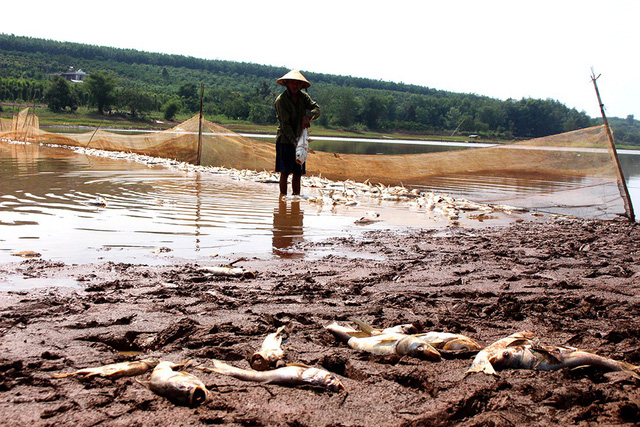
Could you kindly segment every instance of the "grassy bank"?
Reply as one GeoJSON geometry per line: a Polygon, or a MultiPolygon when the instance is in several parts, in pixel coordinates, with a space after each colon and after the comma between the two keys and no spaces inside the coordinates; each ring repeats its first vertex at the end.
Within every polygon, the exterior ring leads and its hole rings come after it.
{"type": "MultiPolygon", "coordinates": [[[[84,128],[88,131],[98,128],[132,129],[151,130],[163,130],[168,129],[192,117],[190,113],[179,113],[173,121],[165,120],[161,112],[151,113],[143,118],[131,118],[121,114],[107,114],[101,115],[94,110],[83,107],[74,112],[67,112],[53,113],[43,105],[36,105],[36,113],[39,119],[40,125],[43,129],[67,127],[72,128],[84,128]]],[[[312,129],[312,135],[317,136],[352,138],[391,139],[444,141],[457,142],[467,142],[471,139],[466,135],[449,135],[422,133],[388,133],[368,131],[358,131],[323,127],[315,124],[312,129]]],[[[245,121],[233,120],[221,115],[217,116],[205,116],[206,119],[237,133],[246,133],[274,135],[277,129],[277,125],[261,125],[245,121]]],[[[0,118],[10,119],[19,111],[28,106],[33,107],[33,105],[0,103],[0,118]]],[[[475,141],[486,143],[507,143],[513,141],[483,138],[475,141]]],[[[639,146],[616,143],[618,149],[640,150],[639,146]]]]}

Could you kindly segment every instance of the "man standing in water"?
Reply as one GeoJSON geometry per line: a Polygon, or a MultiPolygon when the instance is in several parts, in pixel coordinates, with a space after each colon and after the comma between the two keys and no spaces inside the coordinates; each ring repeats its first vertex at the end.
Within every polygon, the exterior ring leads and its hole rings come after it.
{"type": "Polygon", "coordinates": [[[309,88],[312,84],[297,70],[292,70],[276,81],[287,88],[283,93],[278,96],[275,102],[276,115],[279,122],[276,141],[276,161],[275,170],[280,173],[279,186],[281,198],[287,195],[288,176],[292,173],[292,195],[299,195],[301,187],[301,176],[306,173],[306,162],[300,165],[296,161],[296,145],[303,129],[310,127],[310,122],[321,114],[319,106],[302,88],[309,88]]]}

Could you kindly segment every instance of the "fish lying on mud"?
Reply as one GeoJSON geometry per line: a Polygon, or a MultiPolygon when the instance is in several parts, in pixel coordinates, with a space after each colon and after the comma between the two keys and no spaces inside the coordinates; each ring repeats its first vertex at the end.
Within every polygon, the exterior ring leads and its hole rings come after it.
{"type": "Polygon", "coordinates": [[[382,335],[360,336],[367,333],[353,333],[348,330],[352,328],[340,326],[335,322],[325,327],[328,330],[339,340],[346,343],[350,347],[357,350],[384,356],[391,355],[416,357],[416,358],[435,361],[440,360],[441,355],[436,349],[423,339],[416,336],[397,333],[390,333],[382,335]]]}
{"type": "Polygon", "coordinates": [[[429,332],[422,334],[416,334],[415,336],[422,338],[438,350],[451,351],[479,351],[483,348],[478,342],[464,335],[444,332],[429,332]]]}
{"type": "Polygon", "coordinates": [[[218,360],[212,360],[214,367],[207,367],[201,366],[197,368],[207,372],[213,372],[230,376],[245,381],[251,381],[266,384],[271,384],[287,386],[292,386],[309,385],[324,388],[336,392],[340,392],[345,390],[344,386],[336,376],[325,370],[300,364],[292,364],[272,370],[266,371],[255,371],[238,368],[218,360]]]}
{"type": "Polygon", "coordinates": [[[114,379],[127,376],[134,376],[144,374],[157,366],[159,360],[151,359],[144,359],[146,360],[133,361],[110,364],[98,367],[80,369],[80,370],[73,372],[54,375],[53,378],[63,378],[71,376],[82,375],[89,377],[97,376],[114,379]]]}
{"type": "Polygon", "coordinates": [[[160,361],[152,372],[150,381],[138,381],[154,392],[169,399],[173,403],[186,406],[193,408],[209,402],[212,398],[212,394],[206,387],[203,382],[193,375],[182,371],[174,371],[175,368],[186,366],[189,362],[178,364],[167,361],[160,361]]]}
{"type": "Polygon", "coordinates": [[[283,359],[284,353],[283,349],[281,347],[282,339],[281,332],[284,330],[285,326],[283,325],[275,332],[268,335],[264,340],[259,351],[255,352],[250,358],[249,363],[254,370],[263,371],[284,365],[283,359]]]}
{"type": "Polygon", "coordinates": [[[359,331],[353,328],[348,326],[340,325],[336,322],[334,322],[329,325],[325,326],[325,330],[326,329],[333,334],[335,338],[342,342],[346,343],[353,337],[363,338],[372,336],[371,334],[363,331],[359,331]]]}
{"type": "Polygon", "coordinates": [[[254,272],[237,267],[227,266],[213,266],[209,267],[203,267],[202,270],[203,272],[211,274],[214,276],[241,277],[253,279],[256,277],[254,272]]]}
{"type": "Polygon", "coordinates": [[[535,333],[528,331],[524,331],[515,333],[505,338],[503,338],[491,344],[478,352],[472,363],[471,367],[467,370],[466,375],[476,372],[483,372],[490,375],[497,375],[497,374],[490,360],[505,349],[510,346],[524,345],[531,344],[531,340],[535,338],[535,333]]]}
{"type": "Polygon", "coordinates": [[[359,319],[353,318],[351,320],[358,325],[361,330],[370,336],[390,334],[403,334],[416,336],[426,341],[438,350],[451,351],[478,351],[483,347],[474,340],[468,337],[463,335],[444,332],[435,332],[419,333],[418,328],[413,324],[403,324],[388,328],[382,329],[377,329],[359,319]]]}
{"type": "Polygon", "coordinates": [[[517,332],[490,345],[478,353],[467,373],[482,372],[492,375],[497,375],[496,370],[511,369],[556,370],[567,368],[573,368],[585,366],[595,367],[608,371],[628,371],[635,377],[640,379],[640,367],[624,362],[615,360],[571,347],[541,345],[533,332],[517,332]]]}
{"type": "Polygon", "coordinates": [[[531,344],[525,344],[516,346],[510,346],[490,357],[490,362],[496,370],[509,369],[556,370],[566,368],[573,368],[587,366],[595,367],[607,371],[628,371],[635,377],[640,379],[640,367],[622,361],[618,361],[592,353],[570,347],[552,346],[546,346],[531,344]]]}
{"type": "Polygon", "coordinates": [[[357,324],[359,328],[369,336],[377,335],[381,335],[393,333],[408,334],[417,334],[419,331],[417,327],[413,324],[402,324],[398,325],[388,328],[382,329],[378,329],[357,318],[351,318],[350,320],[357,324]]]}

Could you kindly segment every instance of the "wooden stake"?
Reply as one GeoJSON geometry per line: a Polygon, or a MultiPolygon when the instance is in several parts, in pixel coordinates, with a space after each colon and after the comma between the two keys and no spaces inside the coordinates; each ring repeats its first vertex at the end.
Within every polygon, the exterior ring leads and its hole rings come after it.
{"type": "Polygon", "coordinates": [[[96,128],[92,134],[89,140],[85,146],[84,149],[88,148],[88,147],[98,130],[104,122],[103,120],[96,128]]]}
{"type": "Polygon", "coordinates": [[[612,156],[618,172],[618,186],[625,205],[626,215],[631,222],[635,222],[635,217],[632,203],[621,166],[617,154],[612,132],[609,126],[604,110],[604,105],[602,102],[596,81],[600,76],[599,74],[596,78],[593,68],[591,77],[596,93],[607,136],[611,149],[612,156]]]}

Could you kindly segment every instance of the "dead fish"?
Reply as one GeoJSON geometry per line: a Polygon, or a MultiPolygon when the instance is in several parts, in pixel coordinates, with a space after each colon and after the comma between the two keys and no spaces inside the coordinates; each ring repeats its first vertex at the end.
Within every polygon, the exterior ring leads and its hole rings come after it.
{"type": "Polygon", "coordinates": [[[203,382],[193,375],[182,371],[174,371],[175,368],[186,366],[189,362],[185,362],[178,364],[167,361],[160,361],[151,374],[150,381],[139,381],[141,384],[146,385],[149,389],[158,394],[167,398],[174,403],[180,405],[188,406],[192,408],[208,402],[212,399],[212,394],[206,387],[203,382]]]}
{"type": "Polygon", "coordinates": [[[531,344],[531,340],[535,338],[535,333],[528,331],[524,331],[515,333],[505,338],[499,340],[486,347],[477,354],[473,361],[471,366],[467,371],[465,375],[476,372],[483,372],[490,375],[497,375],[495,370],[490,361],[490,359],[494,357],[508,347],[522,345],[531,344]]]}
{"type": "Polygon", "coordinates": [[[28,250],[24,250],[26,251],[22,251],[11,253],[12,256],[17,256],[21,257],[30,258],[41,257],[41,254],[37,252],[28,250]]]}
{"type": "Polygon", "coordinates": [[[284,330],[285,326],[283,325],[275,332],[268,335],[264,340],[259,351],[255,352],[251,357],[249,362],[252,368],[258,371],[264,371],[277,366],[280,361],[282,363],[284,352],[282,348],[281,349],[282,338],[279,334],[284,330]]]}
{"type": "Polygon", "coordinates": [[[350,339],[354,337],[358,337],[362,338],[372,336],[364,331],[359,331],[351,327],[347,326],[339,325],[336,321],[325,327],[335,338],[342,342],[347,343],[350,339]]]}
{"type": "Polygon", "coordinates": [[[172,249],[167,247],[160,247],[152,250],[151,252],[155,254],[167,253],[172,251],[172,249]]]}
{"type": "Polygon", "coordinates": [[[208,367],[198,367],[198,369],[230,376],[245,381],[252,381],[267,384],[272,384],[288,386],[310,385],[325,388],[335,392],[340,392],[345,390],[344,386],[338,378],[328,371],[300,364],[291,364],[274,370],[264,371],[259,371],[247,370],[235,367],[218,360],[213,360],[214,365],[212,368],[208,367]]]}
{"type": "Polygon", "coordinates": [[[482,349],[482,347],[478,342],[464,335],[444,332],[429,332],[427,333],[415,335],[426,341],[438,350],[453,351],[478,351],[482,349]]]}
{"type": "Polygon", "coordinates": [[[374,211],[370,211],[365,213],[365,215],[355,221],[354,220],[354,224],[359,225],[366,225],[374,223],[379,222],[381,221],[379,213],[374,211]]]}
{"type": "Polygon", "coordinates": [[[584,366],[593,366],[608,371],[630,371],[634,377],[640,378],[640,367],[622,361],[618,361],[592,353],[570,347],[552,346],[544,346],[528,344],[506,348],[489,358],[493,367],[498,370],[505,369],[512,369],[557,370],[565,368],[574,368],[584,366]]]}
{"type": "Polygon", "coordinates": [[[215,276],[241,277],[250,278],[255,278],[256,276],[254,272],[242,269],[242,268],[227,266],[214,266],[212,267],[205,267],[202,269],[206,272],[215,276]]]}
{"type": "Polygon", "coordinates": [[[355,221],[354,220],[354,224],[359,225],[367,225],[372,224],[378,222],[380,222],[380,220],[369,218],[363,216],[355,221]]]}
{"type": "Polygon", "coordinates": [[[400,334],[413,335],[426,341],[433,347],[439,350],[452,351],[477,351],[483,347],[471,338],[463,335],[444,332],[437,332],[419,333],[415,325],[411,324],[403,324],[381,330],[374,328],[361,320],[356,318],[350,319],[357,324],[362,330],[371,336],[378,335],[393,334],[395,333],[400,334]]]}
{"type": "Polygon", "coordinates": [[[477,221],[482,222],[485,220],[496,219],[499,217],[486,213],[480,213],[476,214],[471,214],[467,215],[467,218],[470,219],[479,220],[477,221]]]}
{"type": "Polygon", "coordinates": [[[62,378],[79,375],[83,375],[87,377],[99,376],[114,379],[122,377],[140,375],[145,373],[154,368],[158,364],[158,360],[152,359],[144,359],[146,360],[133,361],[110,364],[101,367],[85,368],[74,372],[54,375],[53,378],[62,378]]]}
{"type": "Polygon", "coordinates": [[[105,198],[103,197],[97,197],[97,198],[91,201],[86,202],[86,204],[90,206],[101,207],[106,207],[107,203],[105,198]]]}
{"type": "Polygon", "coordinates": [[[398,325],[388,328],[382,329],[378,329],[357,318],[351,318],[350,320],[357,324],[359,328],[370,336],[377,335],[382,335],[394,333],[405,334],[414,334],[418,333],[418,329],[412,324],[402,324],[398,325]]]}
{"type": "Polygon", "coordinates": [[[394,334],[387,334],[385,335],[379,335],[363,338],[352,337],[347,343],[351,348],[358,350],[367,352],[378,355],[388,355],[409,356],[421,359],[437,361],[441,359],[441,354],[432,346],[428,342],[414,335],[394,334]]]}
{"type": "Polygon", "coordinates": [[[510,215],[513,213],[525,213],[529,212],[529,209],[525,208],[506,205],[491,205],[494,211],[501,211],[508,215],[510,215]]]}
{"type": "Polygon", "coordinates": [[[382,335],[364,336],[360,336],[365,332],[358,334],[357,330],[355,335],[334,322],[334,323],[324,327],[340,340],[347,343],[348,346],[356,350],[362,351],[377,355],[388,355],[409,356],[427,360],[440,360],[441,354],[432,346],[424,340],[414,335],[410,335],[395,333],[390,333],[382,335]]]}

